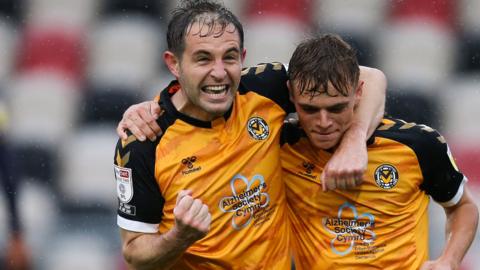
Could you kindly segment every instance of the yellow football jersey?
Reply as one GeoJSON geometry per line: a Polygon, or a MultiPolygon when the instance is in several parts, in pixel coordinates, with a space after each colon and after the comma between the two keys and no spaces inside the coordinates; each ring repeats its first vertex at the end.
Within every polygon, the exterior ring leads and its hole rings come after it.
{"type": "Polygon", "coordinates": [[[171,101],[171,97],[178,88],[178,83],[174,82],[160,95],[160,104],[163,111],[158,121],[164,133],[156,142],[139,142],[132,136],[126,141],[119,141],[116,151],[115,166],[119,200],[118,225],[126,230],[149,233],[164,233],[173,228],[175,221],[173,213],[178,192],[185,189],[193,190],[193,198],[198,198],[208,205],[212,218],[211,229],[207,236],[190,246],[173,269],[290,269],[289,226],[287,219],[285,189],[281,176],[280,149],[280,131],[286,113],[292,110],[286,86],[286,72],[281,64],[265,64],[244,71],[240,87],[231,109],[222,118],[209,122],[199,121],[177,111],[171,101]]]}
{"type": "Polygon", "coordinates": [[[302,130],[290,127],[285,129],[286,141],[282,148],[282,162],[286,185],[288,206],[292,229],[292,245],[297,269],[392,269],[399,270],[418,269],[428,256],[428,221],[427,208],[429,201],[429,195],[435,200],[445,206],[454,205],[459,201],[463,193],[464,176],[458,171],[445,141],[435,130],[423,125],[418,125],[397,120],[385,119],[370,139],[368,147],[368,167],[364,177],[365,181],[355,189],[347,191],[338,190],[323,192],[320,177],[323,167],[332,155],[327,152],[314,150],[302,130]]]}

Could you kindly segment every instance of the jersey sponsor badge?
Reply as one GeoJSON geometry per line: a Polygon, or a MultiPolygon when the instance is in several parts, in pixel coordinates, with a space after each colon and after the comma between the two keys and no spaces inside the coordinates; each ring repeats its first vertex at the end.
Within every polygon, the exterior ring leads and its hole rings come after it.
{"type": "Polygon", "coordinates": [[[399,178],[398,170],[393,166],[388,164],[384,164],[376,168],[374,175],[375,181],[379,187],[383,188],[384,189],[390,189],[394,187],[395,187],[398,182],[399,178]]]}
{"type": "Polygon", "coordinates": [[[115,164],[114,168],[117,187],[117,194],[120,201],[124,203],[127,203],[132,199],[133,195],[132,171],[130,168],[126,168],[117,166],[115,164]]]}
{"type": "Polygon", "coordinates": [[[263,118],[259,117],[251,117],[248,121],[247,125],[247,129],[249,134],[253,139],[258,140],[264,140],[268,138],[269,134],[269,127],[267,123],[263,118]]]}

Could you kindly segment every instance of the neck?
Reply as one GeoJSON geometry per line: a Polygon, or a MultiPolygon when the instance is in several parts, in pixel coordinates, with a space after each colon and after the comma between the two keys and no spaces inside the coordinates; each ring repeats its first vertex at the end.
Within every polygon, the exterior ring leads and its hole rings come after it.
{"type": "Polygon", "coordinates": [[[203,121],[211,121],[219,117],[211,114],[202,110],[199,110],[195,105],[190,102],[182,89],[180,89],[172,96],[171,100],[175,108],[180,112],[190,117],[203,121]]]}

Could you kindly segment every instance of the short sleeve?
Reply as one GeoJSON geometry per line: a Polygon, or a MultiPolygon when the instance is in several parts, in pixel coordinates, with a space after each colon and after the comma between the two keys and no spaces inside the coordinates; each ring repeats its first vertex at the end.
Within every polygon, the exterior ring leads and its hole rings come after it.
{"type": "Polygon", "coordinates": [[[158,230],[158,225],[162,218],[164,199],[156,182],[154,174],[155,160],[155,150],[158,140],[155,142],[148,141],[144,142],[137,141],[133,135],[130,135],[127,140],[119,140],[116,146],[114,162],[114,171],[116,182],[118,200],[117,219],[118,226],[126,230],[138,232],[151,233],[156,233],[158,230]]]}
{"type": "Polygon", "coordinates": [[[463,194],[464,183],[468,180],[459,170],[452,155],[449,147],[443,136],[436,131],[426,126],[421,126],[423,134],[422,144],[424,145],[423,153],[417,153],[424,176],[424,180],[421,186],[421,188],[435,200],[443,206],[448,207],[457,204],[460,200],[463,194]]]}

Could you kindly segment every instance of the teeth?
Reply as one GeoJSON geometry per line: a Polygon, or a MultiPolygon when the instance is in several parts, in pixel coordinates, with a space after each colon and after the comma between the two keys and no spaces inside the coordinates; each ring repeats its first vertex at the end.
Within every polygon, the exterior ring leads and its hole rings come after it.
{"type": "Polygon", "coordinates": [[[226,91],[227,87],[226,85],[217,85],[213,86],[207,86],[203,87],[204,92],[212,94],[219,94],[225,91],[226,91]]]}

